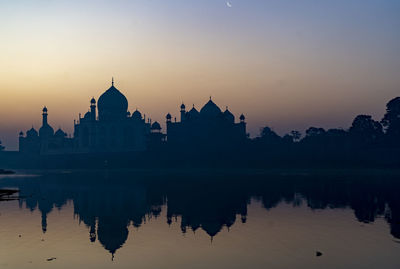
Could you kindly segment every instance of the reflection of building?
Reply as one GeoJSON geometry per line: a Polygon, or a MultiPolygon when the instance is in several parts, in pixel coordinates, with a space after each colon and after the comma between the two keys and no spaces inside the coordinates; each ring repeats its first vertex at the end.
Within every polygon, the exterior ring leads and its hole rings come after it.
{"type": "Polygon", "coordinates": [[[51,126],[47,123],[47,108],[43,107],[43,124],[38,133],[33,127],[26,134],[20,133],[19,143],[21,152],[48,154],[79,153],[100,152],[112,152],[143,151],[147,149],[149,143],[161,144],[165,136],[161,132],[161,127],[159,123],[155,122],[152,124],[150,119],[146,120],[138,110],[134,111],[131,116],[128,110],[128,102],[126,98],[119,90],[114,87],[113,81],[111,87],[99,97],[96,112],[96,101],[93,97],[90,102],[90,109],[83,117],[79,116],[79,120],[74,123],[74,137],[70,138],[60,129],[55,132],[51,126]]]}
{"type": "Polygon", "coordinates": [[[235,117],[227,108],[223,113],[213,101],[210,99],[203,107],[200,112],[193,106],[191,110],[187,111],[184,104],[181,105],[180,110],[180,122],[176,121],[172,122],[172,116],[168,113],[166,117],[167,129],[167,134],[168,144],[176,146],[207,148],[211,148],[236,145],[235,143],[243,142],[246,138],[246,127],[245,118],[243,114],[240,117],[240,122],[235,124],[235,117]]]}
{"type": "MultiPolygon", "coordinates": [[[[166,221],[169,225],[175,221],[180,224],[182,232],[202,230],[212,238],[218,234],[222,229],[227,228],[240,221],[246,223],[247,209],[253,197],[259,200],[266,211],[276,207],[283,203],[290,203],[294,206],[299,206],[302,201],[310,209],[345,208],[352,209],[357,220],[366,223],[375,221],[377,217],[384,217],[390,225],[390,232],[396,239],[400,239],[400,201],[398,193],[400,183],[395,176],[373,177],[345,177],[338,181],[336,177],[329,177],[323,181],[319,176],[303,178],[296,176],[291,177],[286,175],[274,177],[265,180],[265,174],[244,174],[233,176],[182,174],[159,174],[152,176],[138,172],[133,179],[131,171],[114,171],[110,174],[99,171],[77,171],[72,173],[49,173],[32,180],[28,178],[17,180],[13,178],[3,178],[0,182],[0,188],[18,188],[22,197],[19,201],[21,207],[25,207],[32,211],[39,210],[41,214],[42,232],[53,230],[56,223],[47,222],[47,216],[55,209],[62,210],[65,205],[73,205],[74,217],[87,226],[89,235],[87,240],[100,242],[103,247],[113,255],[126,243],[132,226],[136,228],[146,224],[152,218],[163,216],[160,210],[166,210],[166,221]]],[[[66,229],[66,233],[73,231],[66,229]]]]}

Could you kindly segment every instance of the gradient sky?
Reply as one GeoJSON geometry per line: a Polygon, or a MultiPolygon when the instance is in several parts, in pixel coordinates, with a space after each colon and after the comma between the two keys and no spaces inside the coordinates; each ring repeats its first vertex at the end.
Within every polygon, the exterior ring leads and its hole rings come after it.
{"type": "Polygon", "coordinates": [[[111,76],[115,77],[116,87],[128,97],[130,112],[137,108],[154,120],[164,122],[166,112],[178,117],[179,106],[183,100],[189,107],[194,103],[199,110],[211,95],[222,109],[227,105],[236,116],[243,112],[247,117],[248,129],[252,136],[258,135],[260,126],[269,125],[281,135],[295,128],[302,131],[309,126],[348,128],[356,114],[372,114],[376,120],[382,117],[387,101],[400,94],[400,0],[338,0],[332,1],[310,0],[295,1],[283,0],[231,0],[231,8],[223,0],[170,0],[112,1],[0,0],[0,138],[8,149],[16,149],[18,131],[41,126],[41,109],[45,104],[49,110],[49,121],[55,130],[59,127],[72,134],[74,118],[87,111],[91,97],[96,98],[110,86],[111,76]]]}

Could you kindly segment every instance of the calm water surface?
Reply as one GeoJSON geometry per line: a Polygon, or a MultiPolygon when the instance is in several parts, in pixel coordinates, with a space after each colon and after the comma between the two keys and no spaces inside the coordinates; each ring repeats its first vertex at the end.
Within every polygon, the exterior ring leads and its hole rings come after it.
{"type": "Polygon", "coordinates": [[[319,175],[304,173],[283,174],[247,173],[242,172],[232,175],[221,173],[138,172],[86,171],[58,171],[45,173],[37,172],[29,175],[5,176],[0,177],[0,188],[19,188],[22,200],[0,201],[0,268],[272,268],[400,268],[400,177],[389,173],[360,174],[354,173],[323,173],[319,175]],[[315,256],[318,250],[323,256],[315,256]]]}

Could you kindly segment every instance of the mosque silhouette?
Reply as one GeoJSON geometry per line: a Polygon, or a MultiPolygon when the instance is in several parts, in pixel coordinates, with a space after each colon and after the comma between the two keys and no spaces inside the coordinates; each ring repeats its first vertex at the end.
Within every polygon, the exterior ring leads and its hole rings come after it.
{"type": "Polygon", "coordinates": [[[161,124],[148,118],[136,109],[132,114],[128,110],[128,100],[114,85],[113,78],[111,87],[100,96],[96,105],[95,97],[90,100],[90,110],[82,117],[79,113],[79,119],[74,121],[74,132],[72,137],[67,135],[61,128],[55,131],[48,122],[48,110],[46,106],[42,109],[42,125],[38,131],[33,127],[24,134],[21,130],[19,134],[19,151],[24,153],[48,155],[53,154],[94,153],[143,152],[152,148],[159,148],[166,144],[178,148],[189,148],[198,149],[230,147],[238,143],[244,142],[247,138],[245,117],[242,113],[239,118],[240,122],[236,123],[234,115],[227,109],[223,112],[211,99],[198,111],[194,106],[187,112],[184,103],[180,107],[180,122],[175,117],[173,122],[170,112],[166,116],[167,134],[162,133],[161,124]]]}

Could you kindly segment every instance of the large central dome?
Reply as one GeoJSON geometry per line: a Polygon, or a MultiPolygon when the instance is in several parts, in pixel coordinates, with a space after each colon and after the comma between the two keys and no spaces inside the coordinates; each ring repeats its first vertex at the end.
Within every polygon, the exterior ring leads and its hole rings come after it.
{"type": "Polygon", "coordinates": [[[222,113],[221,112],[220,108],[211,100],[211,96],[210,99],[203,107],[200,111],[200,115],[208,117],[215,117],[222,113]]]}
{"type": "Polygon", "coordinates": [[[118,120],[126,118],[128,107],[128,103],[127,99],[119,90],[114,87],[114,83],[112,83],[112,86],[105,92],[100,96],[98,100],[98,104],[99,120],[118,120]]]}

